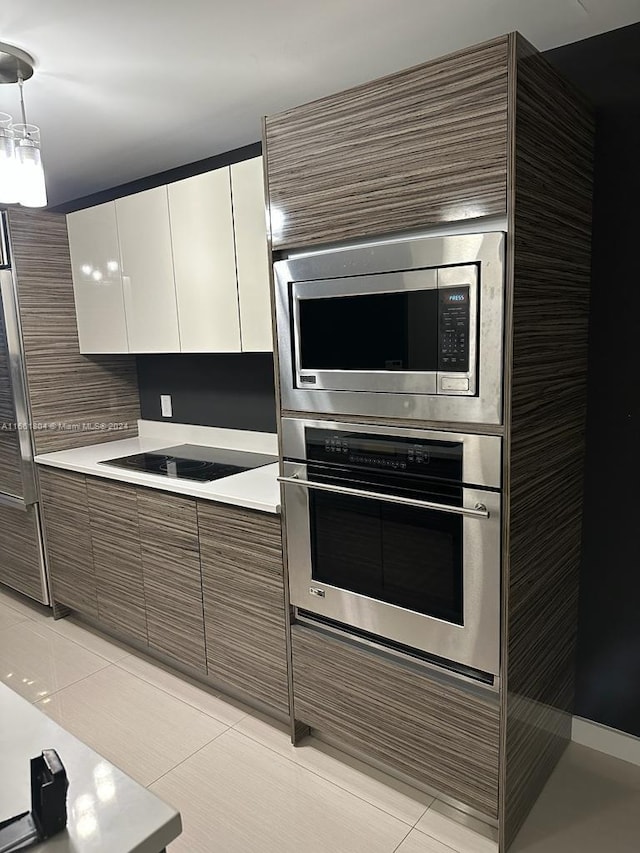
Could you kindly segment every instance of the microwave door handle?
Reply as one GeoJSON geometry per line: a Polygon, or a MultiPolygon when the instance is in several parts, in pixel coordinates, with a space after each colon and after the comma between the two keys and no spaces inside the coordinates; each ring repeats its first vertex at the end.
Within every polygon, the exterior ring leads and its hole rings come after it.
{"type": "Polygon", "coordinates": [[[474,508],[461,507],[392,495],[388,495],[369,491],[334,485],[330,485],[299,478],[295,475],[291,477],[280,476],[277,478],[278,482],[289,485],[295,485],[310,489],[366,499],[375,500],[406,506],[445,512],[452,514],[484,519],[488,519],[490,514],[486,507],[478,502],[474,508]]]}

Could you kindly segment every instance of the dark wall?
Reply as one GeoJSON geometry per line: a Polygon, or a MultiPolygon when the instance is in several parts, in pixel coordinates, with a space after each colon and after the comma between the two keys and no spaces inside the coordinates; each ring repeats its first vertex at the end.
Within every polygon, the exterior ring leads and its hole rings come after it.
{"type": "Polygon", "coordinates": [[[639,446],[640,382],[637,369],[640,340],[640,274],[638,270],[640,182],[640,23],[548,52],[547,57],[589,96],[597,109],[591,315],[588,390],[587,454],[578,647],[577,714],[640,737],[640,549],[637,542],[640,525],[640,450],[639,446]]]}
{"type": "Polygon", "coordinates": [[[240,353],[236,354],[160,355],[137,356],[137,364],[142,418],[147,419],[266,432],[276,432],[276,416],[274,390],[273,358],[270,353],[240,353]],[[172,394],[173,418],[162,418],[160,407],[160,394],[172,394]]]}

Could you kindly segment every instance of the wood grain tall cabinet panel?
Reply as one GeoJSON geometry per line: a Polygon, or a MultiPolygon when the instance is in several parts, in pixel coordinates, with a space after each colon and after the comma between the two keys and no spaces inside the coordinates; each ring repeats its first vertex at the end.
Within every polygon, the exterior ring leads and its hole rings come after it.
{"type": "Polygon", "coordinates": [[[506,517],[504,559],[505,611],[503,653],[503,744],[502,825],[504,849],[510,845],[571,736],[580,557],[585,431],[594,121],[590,107],[532,46],[517,34],[511,42],[515,104],[511,115],[512,155],[510,194],[511,263],[513,279],[511,313],[507,320],[507,399],[505,451],[506,517]]]}
{"type": "MultiPolygon", "coordinates": [[[[400,234],[437,232],[440,225],[484,228],[484,217],[499,217],[506,237],[504,411],[501,425],[448,424],[443,428],[494,433],[503,437],[503,528],[501,672],[500,680],[498,821],[501,853],[508,849],[570,738],[579,576],[585,424],[591,216],[593,119],[589,106],[520,35],[514,33],[265,119],[263,136],[273,261],[292,251],[400,234]]],[[[376,758],[383,733],[369,734],[365,717],[340,720],[338,688],[327,681],[315,699],[310,667],[299,666],[305,653],[297,636],[310,629],[293,624],[293,701],[297,719],[292,728],[308,723],[348,744],[356,726],[359,752],[376,758]]],[[[349,682],[348,666],[341,670],[344,691],[361,691],[367,667],[361,667],[349,682]]],[[[385,684],[370,678],[367,688],[370,702],[385,707],[385,684]]],[[[384,763],[395,772],[403,770],[401,751],[389,749],[384,763]]],[[[491,809],[463,796],[453,798],[491,818],[491,809]]],[[[328,654],[327,642],[315,637],[319,653],[328,654]]],[[[387,744],[392,744],[396,731],[387,731],[387,744]]],[[[428,743],[422,753],[428,763],[428,743]]]]}
{"type": "Polygon", "coordinates": [[[38,425],[33,434],[35,453],[43,453],[135,436],[140,415],[135,359],[126,355],[98,355],[87,357],[81,354],[79,348],[70,256],[65,215],[13,208],[8,211],[12,258],[15,273],[20,313],[29,399],[32,421],[38,425]],[[113,424],[111,429],[94,428],[96,424],[113,424]]]}

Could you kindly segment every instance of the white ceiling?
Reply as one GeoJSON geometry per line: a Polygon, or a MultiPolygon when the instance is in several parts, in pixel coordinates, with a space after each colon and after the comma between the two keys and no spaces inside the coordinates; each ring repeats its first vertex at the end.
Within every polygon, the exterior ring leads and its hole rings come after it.
{"type": "MultiPolygon", "coordinates": [[[[640,0],[225,0],[23,0],[0,0],[0,39],[28,50],[38,62],[35,76],[24,86],[29,120],[41,126],[50,203],[56,204],[254,142],[260,138],[262,116],[516,29],[542,51],[640,20],[640,0]]],[[[0,110],[17,115],[17,87],[0,85],[0,110]]]]}

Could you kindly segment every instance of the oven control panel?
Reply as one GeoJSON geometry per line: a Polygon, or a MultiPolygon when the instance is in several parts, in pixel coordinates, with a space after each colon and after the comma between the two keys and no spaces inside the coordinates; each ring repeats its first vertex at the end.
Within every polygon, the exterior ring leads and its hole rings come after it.
{"type": "Polygon", "coordinates": [[[470,306],[470,287],[466,286],[442,288],[439,292],[439,356],[438,367],[439,371],[454,372],[467,372],[469,368],[470,306]]]}
{"type": "Polygon", "coordinates": [[[427,474],[453,480],[460,480],[462,472],[462,443],[371,435],[313,428],[306,428],[306,451],[308,461],[397,473],[427,474]]]}

